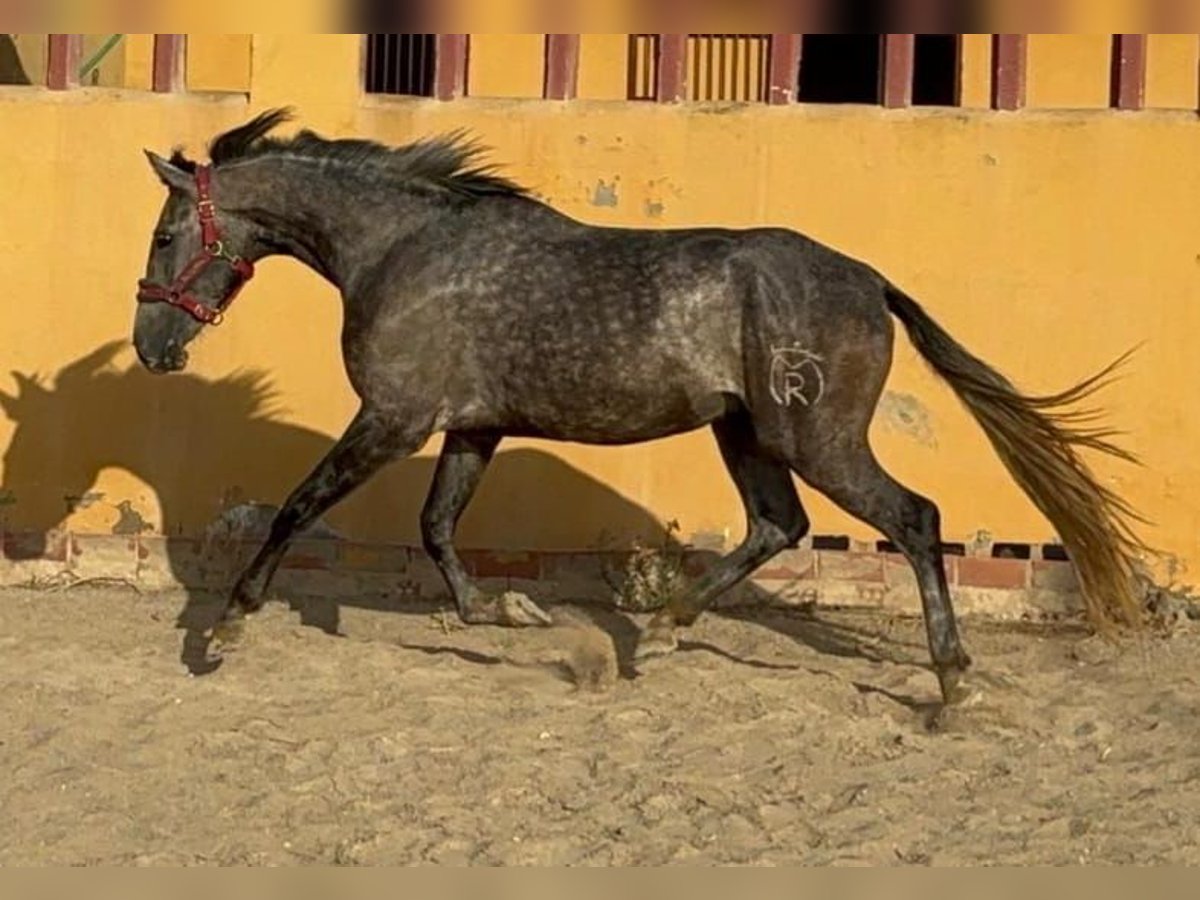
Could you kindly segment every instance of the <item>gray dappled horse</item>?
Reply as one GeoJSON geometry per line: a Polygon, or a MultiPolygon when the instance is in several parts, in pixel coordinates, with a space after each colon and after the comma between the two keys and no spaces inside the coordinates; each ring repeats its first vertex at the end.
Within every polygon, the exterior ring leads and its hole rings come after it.
{"type": "Polygon", "coordinates": [[[642,636],[639,657],[671,651],[676,627],[689,625],[718,595],[805,535],[810,526],[793,484],[793,474],[881,532],[909,559],[919,581],[932,659],[947,702],[971,663],[959,640],[943,566],[938,509],[888,476],[868,445],[868,428],[891,364],[894,315],[919,351],[977,419],[1013,477],[1056,528],[1078,570],[1091,617],[1098,626],[1137,626],[1142,620],[1131,574],[1140,544],[1129,528],[1130,508],[1094,478],[1076,452],[1082,447],[1129,459],[1104,430],[1089,426],[1092,411],[1067,409],[1099,388],[1110,369],[1056,396],[1028,397],[957,343],[912,300],[873,269],[792,231],[777,228],[653,230],[595,227],[572,220],[477,162],[479,149],[456,134],[393,149],[362,140],[327,140],[307,131],[282,139],[268,136],[289,114],[276,109],[212,141],[209,165],[147,153],[168,191],[139,293],[133,340],[142,363],[157,373],[182,370],[190,343],[206,324],[216,324],[261,257],[293,256],[338,286],[344,300],[343,355],[361,407],[341,439],[283,505],[260,552],[237,581],[215,640],[236,641],[245,615],[258,609],[291,537],[393,460],[417,452],[434,432],[445,432],[445,443],[421,519],[424,543],[443,574],[464,622],[520,626],[547,624],[548,616],[525,596],[487,597],[473,584],[452,543],[455,527],[504,435],[612,445],[648,441],[710,425],[747,510],[748,532],[744,542],[653,619],[642,636]]]}

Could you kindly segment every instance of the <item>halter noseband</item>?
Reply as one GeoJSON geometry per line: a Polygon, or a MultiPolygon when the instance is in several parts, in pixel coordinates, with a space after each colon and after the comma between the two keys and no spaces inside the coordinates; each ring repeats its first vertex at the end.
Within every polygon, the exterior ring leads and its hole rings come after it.
{"type": "Polygon", "coordinates": [[[215,210],[211,195],[211,167],[201,165],[196,168],[195,179],[203,248],[184,268],[171,285],[164,286],[145,279],[139,281],[138,301],[142,303],[165,303],[183,310],[202,324],[215,326],[221,323],[225,311],[254,274],[254,265],[243,258],[229,254],[224,247],[215,219],[215,210]],[[213,263],[219,260],[227,262],[237,277],[233,285],[215,307],[204,304],[188,290],[213,263]]]}

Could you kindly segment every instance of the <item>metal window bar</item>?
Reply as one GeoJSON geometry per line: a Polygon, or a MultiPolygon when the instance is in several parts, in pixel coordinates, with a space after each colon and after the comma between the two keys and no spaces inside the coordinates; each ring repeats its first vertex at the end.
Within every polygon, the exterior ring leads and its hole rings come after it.
{"type": "MultiPolygon", "coordinates": [[[[765,102],[771,97],[773,48],[777,36],[769,34],[688,34],[687,42],[684,72],[686,79],[686,100],[695,101],[765,102]]],[[[659,34],[634,34],[630,36],[629,49],[627,95],[630,100],[641,101],[660,100],[658,87],[662,63],[663,36],[659,34]]],[[[797,47],[785,48],[790,56],[795,55],[797,47]]]]}
{"type": "Polygon", "coordinates": [[[629,43],[628,88],[627,93],[628,99],[636,101],[655,101],[657,97],[657,87],[661,36],[657,34],[631,34],[629,43]]]}
{"type": "Polygon", "coordinates": [[[367,42],[366,89],[368,93],[432,97],[435,89],[436,51],[437,34],[370,34],[367,42]]]}
{"type": "Polygon", "coordinates": [[[688,99],[694,101],[766,102],[770,89],[770,70],[772,34],[689,34],[688,39],[688,53],[691,64],[688,85],[688,99]]]}

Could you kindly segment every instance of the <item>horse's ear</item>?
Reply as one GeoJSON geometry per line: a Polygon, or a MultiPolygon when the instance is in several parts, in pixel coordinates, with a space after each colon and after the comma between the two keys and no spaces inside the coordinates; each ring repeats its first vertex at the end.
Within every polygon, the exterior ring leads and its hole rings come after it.
{"type": "Polygon", "coordinates": [[[17,390],[15,394],[10,394],[0,391],[0,408],[9,419],[15,421],[19,420],[22,406],[32,396],[39,393],[46,394],[46,390],[42,388],[37,378],[33,378],[15,371],[10,373],[17,385],[17,390]]]}
{"type": "Polygon", "coordinates": [[[191,192],[194,188],[193,180],[191,175],[168,160],[147,149],[143,151],[148,159],[151,166],[159,178],[168,188],[184,192],[191,192]]]}
{"type": "Polygon", "coordinates": [[[0,411],[11,420],[16,421],[19,399],[18,395],[10,395],[0,390],[0,411]]]}
{"type": "Polygon", "coordinates": [[[69,383],[85,382],[98,376],[105,367],[111,364],[119,353],[126,345],[125,340],[114,340],[101,346],[91,353],[79,360],[70,364],[61,370],[55,377],[56,386],[61,387],[69,383]]]}

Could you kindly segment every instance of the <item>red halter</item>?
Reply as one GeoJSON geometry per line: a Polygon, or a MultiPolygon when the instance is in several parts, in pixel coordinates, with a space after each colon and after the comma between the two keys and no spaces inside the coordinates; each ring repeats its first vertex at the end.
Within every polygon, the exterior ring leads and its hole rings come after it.
{"type": "Polygon", "coordinates": [[[211,167],[197,166],[195,179],[203,248],[186,266],[170,286],[162,286],[145,279],[139,281],[138,301],[146,303],[165,303],[183,310],[203,324],[216,326],[221,323],[225,311],[254,274],[254,265],[243,258],[231,255],[225,250],[215,219],[215,210],[211,195],[211,167]],[[215,307],[206,305],[190,293],[189,289],[208,267],[218,260],[223,260],[231,266],[238,279],[215,307]]]}

